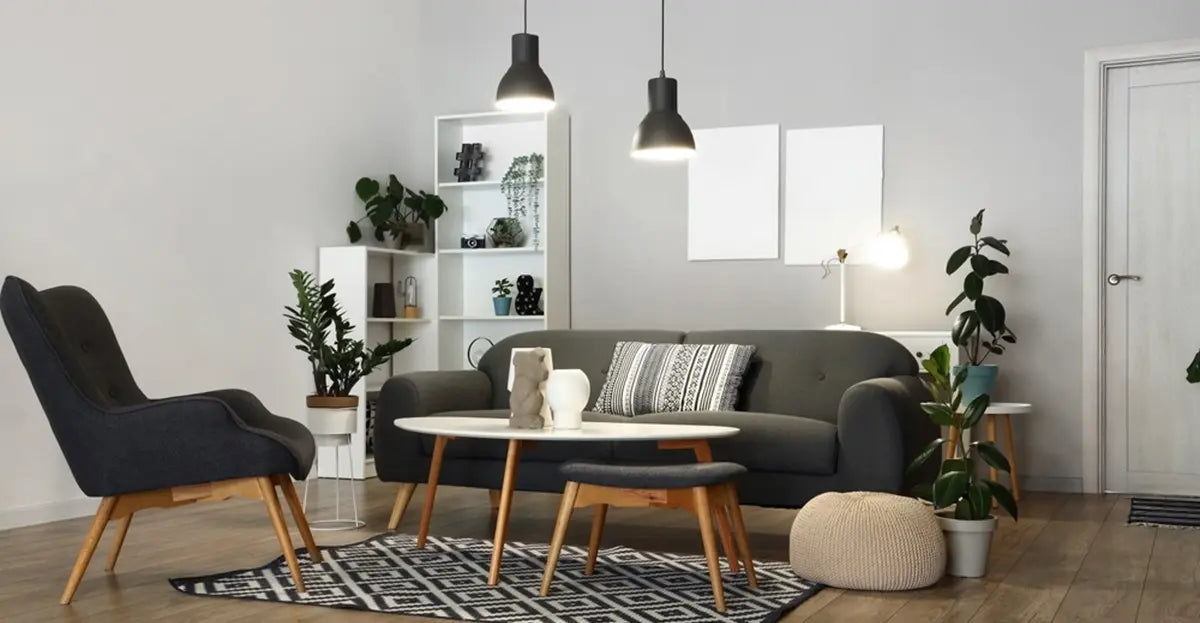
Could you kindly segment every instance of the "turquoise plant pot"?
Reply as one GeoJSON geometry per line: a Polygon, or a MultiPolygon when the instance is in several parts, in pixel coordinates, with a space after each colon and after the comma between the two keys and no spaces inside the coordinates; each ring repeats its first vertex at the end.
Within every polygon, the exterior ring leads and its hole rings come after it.
{"type": "MultiPolygon", "coordinates": [[[[962,386],[962,406],[968,405],[979,395],[986,394],[990,396],[993,392],[998,372],[998,366],[992,364],[976,366],[967,366],[967,377],[962,386]]],[[[955,376],[965,366],[955,366],[954,372],[955,376]]]]}
{"type": "Polygon", "coordinates": [[[493,302],[495,315],[500,316],[509,316],[512,302],[512,297],[494,297],[493,302]]]}

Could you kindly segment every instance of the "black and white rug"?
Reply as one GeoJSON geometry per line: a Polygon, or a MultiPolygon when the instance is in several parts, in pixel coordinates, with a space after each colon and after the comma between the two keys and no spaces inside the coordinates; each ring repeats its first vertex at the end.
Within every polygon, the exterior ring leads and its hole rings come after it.
{"type": "Polygon", "coordinates": [[[179,591],[194,595],[281,602],[469,621],[605,623],[694,622],[768,622],[814,594],[822,587],[797,577],[786,562],[755,562],[759,590],[750,590],[743,573],[723,575],[728,614],[715,613],[705,560],[702,556],[644,552],[624,547],[602,549],[593,576],[582,575],[587,548],[564,546],[549,598],[538,596],[548,545],[513,543],[506,544],[501,583],[493,588],[486,583],[493,543],[482,539],[429,537],[425,549],[416,549],[414,536],[387,532],[356,544],[322,548],[323,563],[313,566],[299,549],[307,593],[296,593],[282,556],[263,567],[169,581],[179,591]]]}
{"type": "Polygon", "coordinates": [[[1153,525],[1194,528],[1200,528],[1200,498],[1185,497],[1133,496],[1131,500],[1129,523],[1139,525],[1153,525]]]}

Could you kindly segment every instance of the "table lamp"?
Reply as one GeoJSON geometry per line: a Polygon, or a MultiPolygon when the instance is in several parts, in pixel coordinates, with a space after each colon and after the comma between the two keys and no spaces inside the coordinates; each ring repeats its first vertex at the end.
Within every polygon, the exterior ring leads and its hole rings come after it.
{"type": "MultiPolygon", "coordinates": [[[[867,248],[866,253],[870,264],[888,270],[897,270],[904,267],[909,259],[909,248],[897,226],[877,236],[867,248]]],[[[844,248],[839,248],[834,257],[820,264],[825,271],[823,278],[827,277],[832,272],[831,265],[837,263],[839,272],[839,323],[824,327],[828,330],[861,330],[860,326],[846,323],[846,277],[845,264],[849,254],[844,248]]]]}

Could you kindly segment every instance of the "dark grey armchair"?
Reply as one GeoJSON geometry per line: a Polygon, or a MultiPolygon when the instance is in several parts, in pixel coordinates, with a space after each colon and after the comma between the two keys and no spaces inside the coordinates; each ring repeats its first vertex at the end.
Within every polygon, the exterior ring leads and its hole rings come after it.
{"type": "Polygon", "coordinates": [[[112,571],[134,512],[143,508],[166,507],[239,497],[264,500],[298,591],[305,590],[275,487],[280,488],[291,509],[295,523],[314,563],[321,560],[291,480],[306,478],[316,453],[312,435],[301,423],[271,414],[252,394],[241,390],[221,390],[163,399],[148,399],[135,382],[104,310],[86,290],[68,285],[39,291],[19,278],[8,276],[0,289],[0,313],[76,482],[86,495],[103,498],[60,601],[69,604],[108,521],[121,520],[106,569],[112,571]]]}

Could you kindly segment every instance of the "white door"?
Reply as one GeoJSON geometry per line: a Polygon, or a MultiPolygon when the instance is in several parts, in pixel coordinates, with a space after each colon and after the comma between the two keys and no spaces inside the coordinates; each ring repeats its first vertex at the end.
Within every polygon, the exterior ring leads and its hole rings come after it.
{"type": "Polygon", "coordinates": [[[1200,495],[1200,385],[1188,385],[1184,371],[1200,347],[1200,239],[1200,61],[1159,64],[1109,70],[1107,101],[1107,176],[1104,213],[1105,251],[1105,489],[1120,492],[1200,495]]]}

